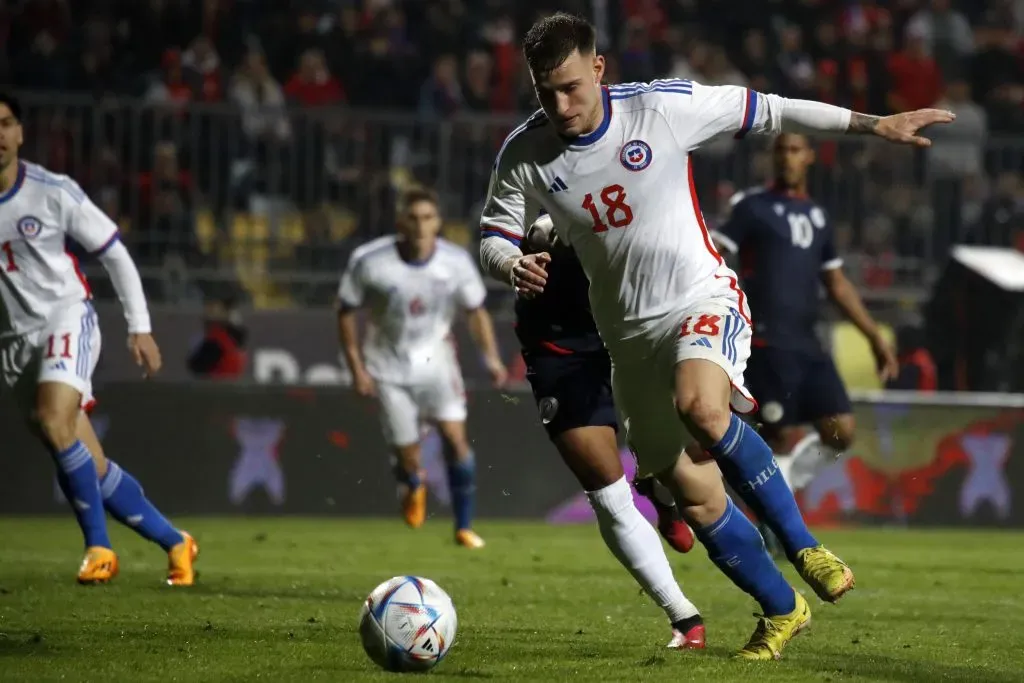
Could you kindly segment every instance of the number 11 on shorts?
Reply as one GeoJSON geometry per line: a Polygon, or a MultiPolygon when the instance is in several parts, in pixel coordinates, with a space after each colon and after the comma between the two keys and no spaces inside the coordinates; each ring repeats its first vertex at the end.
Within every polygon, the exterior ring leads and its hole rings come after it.
{"type": "Polygon", "coordinates": [[[57,358],[56,349],[60,349],[60,358],[65,359],[73,358],[70,352],[71,338],[71,334],[67,333],[59,336],[51,334],[48,339],[47,354],[46,359],[57,358]]]}

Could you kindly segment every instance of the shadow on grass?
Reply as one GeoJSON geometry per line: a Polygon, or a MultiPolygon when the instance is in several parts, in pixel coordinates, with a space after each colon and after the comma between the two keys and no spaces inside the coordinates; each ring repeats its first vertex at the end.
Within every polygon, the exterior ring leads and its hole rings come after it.
{"type": "Polygon", "coordinates": [[[897,657],[872,653],[858,654],[818,651],[813,658],[787,657],[786,662],[790,667],[802,669],[819,677],[833,672],[848,676],[864,676],[882,680],[915,683],[932,680],[980,681],[987,683],[1020,683],[1021,673],[1000,672],[987,668],[923,660],[897,657]]]}

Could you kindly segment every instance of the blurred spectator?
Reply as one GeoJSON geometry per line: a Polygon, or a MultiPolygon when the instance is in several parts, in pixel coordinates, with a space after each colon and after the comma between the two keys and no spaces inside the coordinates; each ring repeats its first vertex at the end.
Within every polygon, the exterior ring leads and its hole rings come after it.
{"type": "Polygon", "coordinates": [[[965,243],[1008,247],[1012,247],[1024,252],[1024,183],[1019,174],[1012,172],[1004,172],[998,178],[992,195],[984,205],[980,223],[967,236],[965,243]]]}
{"type": "Polygon", "coordinates": [[[142,213],[143,221],[138,234],[141,245],[138,251],[141,258],[151,264],[160,264],[171,253],[181,256],[187,261],[193,261],[195,242],[193,227],[194,192],[191,174],[179,167],[178,153],[174,143],[164,141],[157,144],[154,150],[152,170],[140,174],[138,181],[138,191],[142,201],[142,213]]]}
{"type": "Polygon", "coordinates": [[[161,78],[152,83],[146,95],[148,101],[172,106],[180,110],[187,104],[195,99],[195,87],[188,77],[182,63],[182,56],[180,50],[176,48],[169,48],[163,54],[161,61],[161,78]]]}
{"type": "Polygon", "coordinates": [[[231,296],[224,297],[208,297],[204,303],[203,320],[204,330],[203,337],[188,357],[187,364],[190,371],[198,377],[216,380],[226,380],[239,379],[244,375],[247,363],[247,355],[245,350],[248,334],[235,298],[231,296]]]}
{"type": "Polygon", "coordinates": [[[651,47],[651,38],[648,27],[642,18],[636,17],[628,21],[624,30],[623,46],[619,58],[621,74],[624,81],[635,81],[650,80],[649,74],[654,73],[654,54],[651,47]]]}
{"type": "Polygon", "coordinates": [[[345,93],[339,81],[331,75],[322,52],[318,49],[309,49],[302,53],[297,70],[289,80],[284,89],[285,94],[290,100],[307,107],[317,107],[342,103],[345,99],[345,93]]]}
{"type": "Polygon", "coordinates": [[[780,84],[780,93],[791,97],[806,98],[811,96],[816,72],[813,60],[804,48],[802,31],[800,27],[795,25],[785,25],[780,32],[780,45],[778,55],[776,60],[784,82],[780,84]]]}
{"type": "Polygon", "coordinates": [[[978,50],[974,55],[970,65],[969,74],[973,87],[973,96],[976,100],[984,102],[990,97],[994,89],[1008,83],[1020,83],[1022,79],[1022,61],[1017,49],[1019,41],[1018,35],[1006,25],[990,25],[979,26],[976,34],[978,50]]]}
{"type": "Polygon", "coordinates": [[[462,107],[464,101],[461,87],[458,76],[458,63],[454,54],[449,53],[438,56],[433,65],[432,72],[421,88],[419,111],[426,115],[446,117],[452,115],[462,107]]]}
{"type": "Polygon", "coordinates": [[[971,26],[963,14],[952,8],[951,0],[930,0],[929,6],[923,8],[911,18],[906,27],[906,42],[921,40],[925,52],[934,58],[942,74],[948,78],[961,77],[965,61],[975,49],[971,26]]]}
{"type": "Polygon", "coordinates": [[[970,99],[970,86],[965,80],[953,80],[947,86],[945,96],[936,103],[936,107],[952,111],[957,116],[955,125],[930,131],[929,135],[937,142],[928,150],[929,170],[936,177],[949,176],[961,177],[981,173],[983,168],[983,151],[988,133],[987,117],[983,108],[970,99]]]}
{"type": "Polygon", "coordinates": [[[891,109],[898,112],[930,107],[938,100],[942,91],[942,77],[935,60],[930,57],[925,48],[924,39],[912,36],[907,39],[905,49],[890,56],[889,61],[889,69],[893,89],[890,95],[891,109]]]}
{"type": "Polygon", "coordinates": [[[257,145],[267,142],[282,142],[290,136],[290,130],[284,93],[278,82],[271,76],[262,53],[252,49],[246,56],[243,63],[236,73],[230,94],[231,99],[242,110],[242,127],[247,139],[257,145]]]}
{"type": "Polygon", "coordinates": [[[474,51],[467,56],[465,71],[465,86],[464,90],[466,107],[471,111],[484,112],[491,110],[492,106],[492,91],[491,86],[493,61],[488,53],[481,51],[474,51]]]}
{"type": "Polygon", "coordinates": [[[182,55],[181,62],[183,67],[195,73],[195,79],[198,84],[199,100],[210,102],[221,100],[223,90],[220,58],[210,40],[203,34],[194,39],[189,47],[182,55]]]}
{"type": "Polygon", "coordinates": [[[68,73],[67,56],[60,52],[56,38],[48,31],[44,30],[35,34],[28,51],[21,53],[14,57],[11,68],[14,83],[19,86],[28,88],[53,90],[65,87],[68,82],[68,73]]]}

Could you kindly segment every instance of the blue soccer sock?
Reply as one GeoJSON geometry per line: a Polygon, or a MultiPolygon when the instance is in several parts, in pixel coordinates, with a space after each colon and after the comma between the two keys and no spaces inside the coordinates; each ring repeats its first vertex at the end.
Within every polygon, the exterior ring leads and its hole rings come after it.
{"type": "Polygon", "coordinates": [[[705,547],[712,562],[738,587],[756,600],[766,616],[777,616],[791,613],[795,608],[795,593],[765,548],[761,535],[754,526],[729,499],[726,510],[718,520],[709,526],[694,529],[696,537],[705,547]]]}
{"type": "Polygon", "coordinates": [[[153,505],[144,495],[143,489],[136,479],[122,469],[117,463],[108,460],[107,471],[100,484],[104,506],[115,519],[137,532],[140,536],[161,546],[165,551],[184,540],[182,535],[153,505]]]}
{"type": "Polygon", "coordinates": [[[83,534],[86,548],[97,546],[111,548],[96,467],[88,448],[80,441],[76,441],[72,446],[54,455],[58,469],[58,480],[64,493],[72,508],[83,534]]]}
{"type": "Polygon", "coordinates": [[[791,561],[801,549],[818,546],[817,542],[806,526],[792,492],[785,481],[769,447],[759,435],[736,415],[732,415],[730,425],[724,437],[708,450],[715,458],[726,480],[758,517],[773,530],[791,561]]]}
{"type": "Polygon", "coordinates": [[[417,489],[422,483],[418,471],[410,472],[406,471],[400,462],[396,460],[393,469],[393,475],[398,483],[407,486],[411,489],[417,489]]]}
{"type": "Polygon", "coordinates": [[[475,495],[475,467],[473,454],[471,452],[465,460],[460,460],[452,458],[448,461],[447,472],[456,530],[471,528],[474,509],[475,495]]]}

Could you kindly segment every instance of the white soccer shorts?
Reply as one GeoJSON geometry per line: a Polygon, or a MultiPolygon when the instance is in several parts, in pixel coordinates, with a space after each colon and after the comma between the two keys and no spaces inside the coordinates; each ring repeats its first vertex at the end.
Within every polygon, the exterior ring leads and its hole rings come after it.
{"type": "Polygon", "coordinates": [[[456,364],[452,369],[445,371],[432,381],[425,381],[413,384],[402,384],[380,381],[377,386],[381,413],[380,418],[385,439],[392,447],[402,447],[418,443],[421,438],[421,427],[424,422],[465,422],[467,415],[465,389],[459,368],[456,364]]]}
{"type": "Polygon", "coordinates": [[[675,407],[674,388],[675,367],[680,362],[690,359],[704,359],[719,365],[726,373],[732,385],[731,407],[734,411],[745,414],[755,411],[758,405],[743,384],[743,374],[750,352],[751,326],[731,300],[714,299],[674,315],[666,322],[672,325],[665,334],[653,341],[645,357],[613,357],[612,385],[615,403],[626,432],[627,443],[635,453],[640,474],[658,473],[674,465],[680,455],[693,439],[679,417],[675,407]]]}
{"type": "Polygon", "coordinates": [[[92,376],[100,355],[102,341],[97,314],[90,301],[83,301],[60,311],[40,330],[0,341],[0,390],[12,392],[17,403],[26,415],[31,415],[36,407],[38,385],[47,382],[54,382],[71,386],[81,394],[81,406],[88,411],[94,402],[92,391],[92,376]]]}

